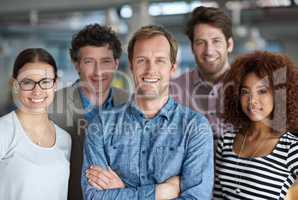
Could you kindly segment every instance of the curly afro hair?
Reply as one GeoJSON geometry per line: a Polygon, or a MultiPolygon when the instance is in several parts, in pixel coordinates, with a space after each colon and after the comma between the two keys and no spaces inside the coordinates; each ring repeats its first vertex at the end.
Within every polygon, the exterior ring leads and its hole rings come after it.
{"type": "Polygon", "coordinates": [[[263,51],[256,51],[251,53],[238,57],[231,66],[231,69],[225,78],[224,83],[224,107],[222,116],[227,123],[231,123],[235,129],[241,132],[246,131],[250,124],[250,120],[244,113],[241,108],[240,99],[240,91],[242,83],[247,75],[254,72],[259,78],[268,78],[271,88],[273,92],[274,106],[273,112],[271,116],[271,129],[279,133],[283,133],[287,131],[296,134],[298,133],[298,69],[294,64],[287,56],[280,54],[263,51]]]}

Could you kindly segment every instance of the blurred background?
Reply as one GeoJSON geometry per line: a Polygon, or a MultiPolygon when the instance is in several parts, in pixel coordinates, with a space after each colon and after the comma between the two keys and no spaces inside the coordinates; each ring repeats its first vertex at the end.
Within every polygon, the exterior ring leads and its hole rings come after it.
{"type": "MultiPolygon", "coordinates": [[[[231,62],[237,55],[254,50],[267,50],[287,54],[297,65],[298,61],[298,0],[202,0],[198,1],[184,0],[169,1],[161,0],[45,0],[0,0],[0,116],[11,109],[10,90],[9,82],[15,57],[22,49],[32,47],[42,47],[48,50],[55,58],[57,62],[62,83],[60,87],[64,87],[70,84],[76,79],[77,75],[71,62],[68,51],[72,35],[86,25],[92,23],[106,24],[112,26],[122,40],[124,52],[121,58],[120,71],[128,73],[128,65],[126,49],[127,42],[133,32],[142,25],[153,24],[162,25],[175,35],[180,47],[177,76],[195,66],[188,39],[184,33],[185,24],[189,14],[194,8],[201,5],[222,8],[231,16],[234,24],[234,31],[235,49],[231,57],[231,62]]],[[[127,81],[123,80],[123,76],[116,76],[113,85],[122,88],[128,87],[127,81]]]]}

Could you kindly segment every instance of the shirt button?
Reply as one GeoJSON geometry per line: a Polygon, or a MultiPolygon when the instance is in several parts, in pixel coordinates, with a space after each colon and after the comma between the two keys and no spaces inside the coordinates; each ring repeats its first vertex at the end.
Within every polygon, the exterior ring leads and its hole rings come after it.
{"type": "Polygon", "coordinates": [[[142,150],[142,154],[145,154],[146,152],[146,150],[142,150]]]}
{"type": "Polygon", "coordinates": [[[140,176],[142,177],[140,178],[145,179],[145,176],[143,175],[140,176]]]}

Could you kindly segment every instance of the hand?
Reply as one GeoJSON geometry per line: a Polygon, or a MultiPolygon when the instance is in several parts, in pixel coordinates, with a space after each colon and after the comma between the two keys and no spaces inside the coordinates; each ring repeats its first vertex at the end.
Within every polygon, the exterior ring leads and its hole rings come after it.
{"type": "Polygon", "coordinates": [[[88,179],[88,183],[92,186],[100,190],[113,189],[125,188],[125,186],[124,184],[118,175],[111,169],[110,168],[107,170],[97,166],[92,166],[86,171],[86,175],[88,179]]]}
{"type": "Polygon", "coordinates": [[[180,194],[180,178],[179,176],[175,176],[168,179],[168,180],[163,183],[157,185],[156,188],[156,199],[159,200],[166,200],[171,199],[178,198],[180,194]]]}

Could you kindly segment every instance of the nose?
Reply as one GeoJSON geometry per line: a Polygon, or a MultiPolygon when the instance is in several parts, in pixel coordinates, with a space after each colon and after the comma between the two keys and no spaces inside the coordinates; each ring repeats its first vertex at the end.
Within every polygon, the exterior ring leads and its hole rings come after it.
{"type": "Polygon", "coordinates": [[[208,55],[212,55],[214,51],[214,45],[210,42],[209,41],[206,45],[205,50],[205,54],[208,55]]]}
{"type": "Polygon", "coordinates": [[[146,62],[146,71],[148,72],[152,72],[156,71],[156,69],[158,66],[155,62],[154,60],[149,60],[149,58],[146,62]]]}
{"type": "Polygon", "coordinates": [[[103,72],[103,69],[101,69],[100,63],[96,61],[95,61],[93,70],[93,74],[100,76],[103,72]]]}
{"type": "Polygon", "coordinates": [[[32,91],[33,94],[40,94],[42,92],[42,88],[38,85],[40,84],[35,84],[35,86],[33,90],[32,91]]]}
{"type": "Polygon", "coordinates": [[[249,104],[252,105],[256,105],[258,101],[258,95],[252,93],[251,95],[250,93],[249,100],[249,104]]]}

